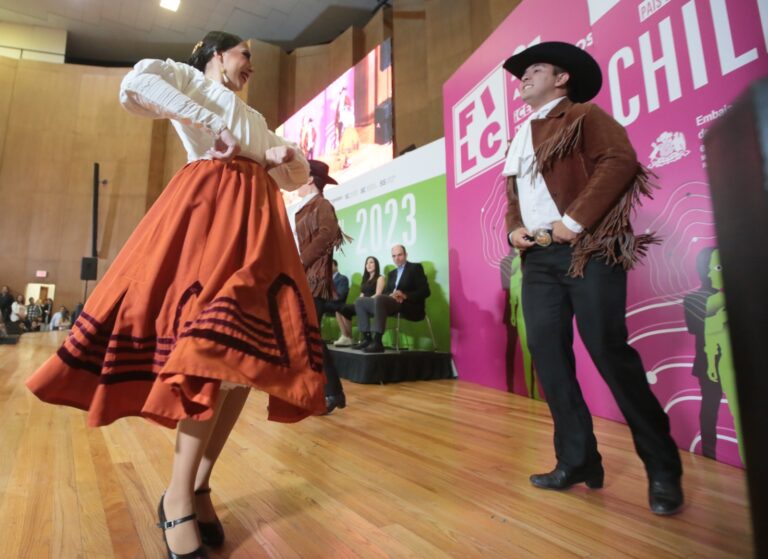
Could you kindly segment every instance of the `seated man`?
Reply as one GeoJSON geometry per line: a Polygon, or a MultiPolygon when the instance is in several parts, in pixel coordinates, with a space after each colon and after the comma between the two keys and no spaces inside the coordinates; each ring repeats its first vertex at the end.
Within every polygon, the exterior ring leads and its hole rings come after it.
{"type": "Polygon", "coordinates": [[[345,304],[350,289],[349,280],[347,276],[340,274],[337,261],[333,258],[332,263],[332,278],[335,296],[334,298],[324,302],[323,309],[323,314],[335,315],[345,304]]]}
{"type": "Polygon", "coordinates": [[[422,264],[408,262],[405,247],[401,245],[395,245],[392,249],[392,258],[396,268],[388,273],[386,286],[382,294],[371,298],[360,298],[355,303],[355,308],[358,319],[358,328],[364,337],[360,343],[354,345],[351,349],[361,349],[366,353],[376,353],[384,351],[382,339],[387,317],[399,313],[408,320],[421,320],[425,315],[425,300],[431,294],[428,283],[422,264]],[[371,327],[371,317],[373,317],[373,324],[371,327]]]}

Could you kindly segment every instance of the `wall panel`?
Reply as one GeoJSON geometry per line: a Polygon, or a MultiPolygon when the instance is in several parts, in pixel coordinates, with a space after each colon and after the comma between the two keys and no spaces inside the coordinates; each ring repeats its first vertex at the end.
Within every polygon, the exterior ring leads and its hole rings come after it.
{"type": "Polygon", "coordinates": [[[0,156],[0,197],[7,201],[3,212],[11,218],[0,220],[0,254],[5,255],[0,262],[0,282],[9,284],[14,291],[22,291],[27,283],[35,281],[34,270],[45,269],[50,273],[46,281],[57,284],[57,303],[71,307],[82,298],[82,284],[79,279],[80,259],[91,252],[91,202],[93,161],[101,164],[101,176],[110,182],[101,188],[98,254],[100,277],[145,211],[152,121],[129,115],[118,103],[119,84],[126,70],[19,61],[13,91],[9,100],[3,146],[0,156]]]}

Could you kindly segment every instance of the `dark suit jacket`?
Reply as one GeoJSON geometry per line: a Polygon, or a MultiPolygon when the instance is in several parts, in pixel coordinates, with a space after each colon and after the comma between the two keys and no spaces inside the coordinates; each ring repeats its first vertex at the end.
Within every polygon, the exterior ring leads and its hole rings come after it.
{"type": "Polygon", "coordinates": [[[347,297],[350,289],[348,277],[338,272],[333,278],[333,282],[336,294],[335,301],[346,302],[347,297]]]}
{"type": "MultiPolygon", "coordinates": [[[[409,320],[422,320],[425,315],[425,299],[430,296],[430,288],[422,264],[418,263],[406,262],[403,273],[397,288],[405,294],[406,298],[403,302],[400,311],[403,317],[409,320]]],[[[397,269],[390,271],[387,277],[387,282],[383,294],[390,294],[396,289],[395,284],[397,277],[397,269]]]]}

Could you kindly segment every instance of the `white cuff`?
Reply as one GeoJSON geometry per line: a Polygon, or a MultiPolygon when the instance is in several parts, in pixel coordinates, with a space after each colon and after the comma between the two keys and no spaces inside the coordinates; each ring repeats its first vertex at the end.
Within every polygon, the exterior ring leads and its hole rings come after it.
{"type": "Polygon", "coordinates": [[[574,233],[578,234],[582,232],[584,228],[578,223],[566,214],[562,217],[562,223],[570,230],[574,233]]]}
{"type": "Polygon", "coordinates": [[[276,182],[281,189],[288,191],[293,191],[306,184],[309,179],[308,164],[303,156],[298,156],[289,162],[278,165],[270,169],[268,172],[276,182]]]}

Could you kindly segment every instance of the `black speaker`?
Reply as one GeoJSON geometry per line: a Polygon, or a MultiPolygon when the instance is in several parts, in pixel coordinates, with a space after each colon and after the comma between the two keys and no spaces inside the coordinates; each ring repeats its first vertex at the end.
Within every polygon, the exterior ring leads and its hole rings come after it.
{"type": "Polygon", "coordinates": [[[393,137],[392,116],[392,100],[390,97],[375,108],[375,143],[380,144],[385,144],[391,142],[393,137]]]}
{"type": "Polygon", "coordinates": [[[97,280],[97,257],[83,257],[81,261],[81,273],[80,280],[97,280]]]}
{"type": "MultiPolygon", "coordinates": [[[[768,254],[763,243],[768,236],[768,77],[753,84],[709,130],[704,139],[716,229],[721,258],[725,300],[735,373],[736,389],[742,423],[743,448],[749,492],[755,544],[754,557],[768,557],[768,532],[758,528],[768,526],[768,449],[765,443],[768,439],[768,408],[765,403],[768,386],[765,340],[768,336],[768,292],[764,280],[768,275],[768,254]]],[[[737,396],[728,393],[729,400],[737,396]]]]}

